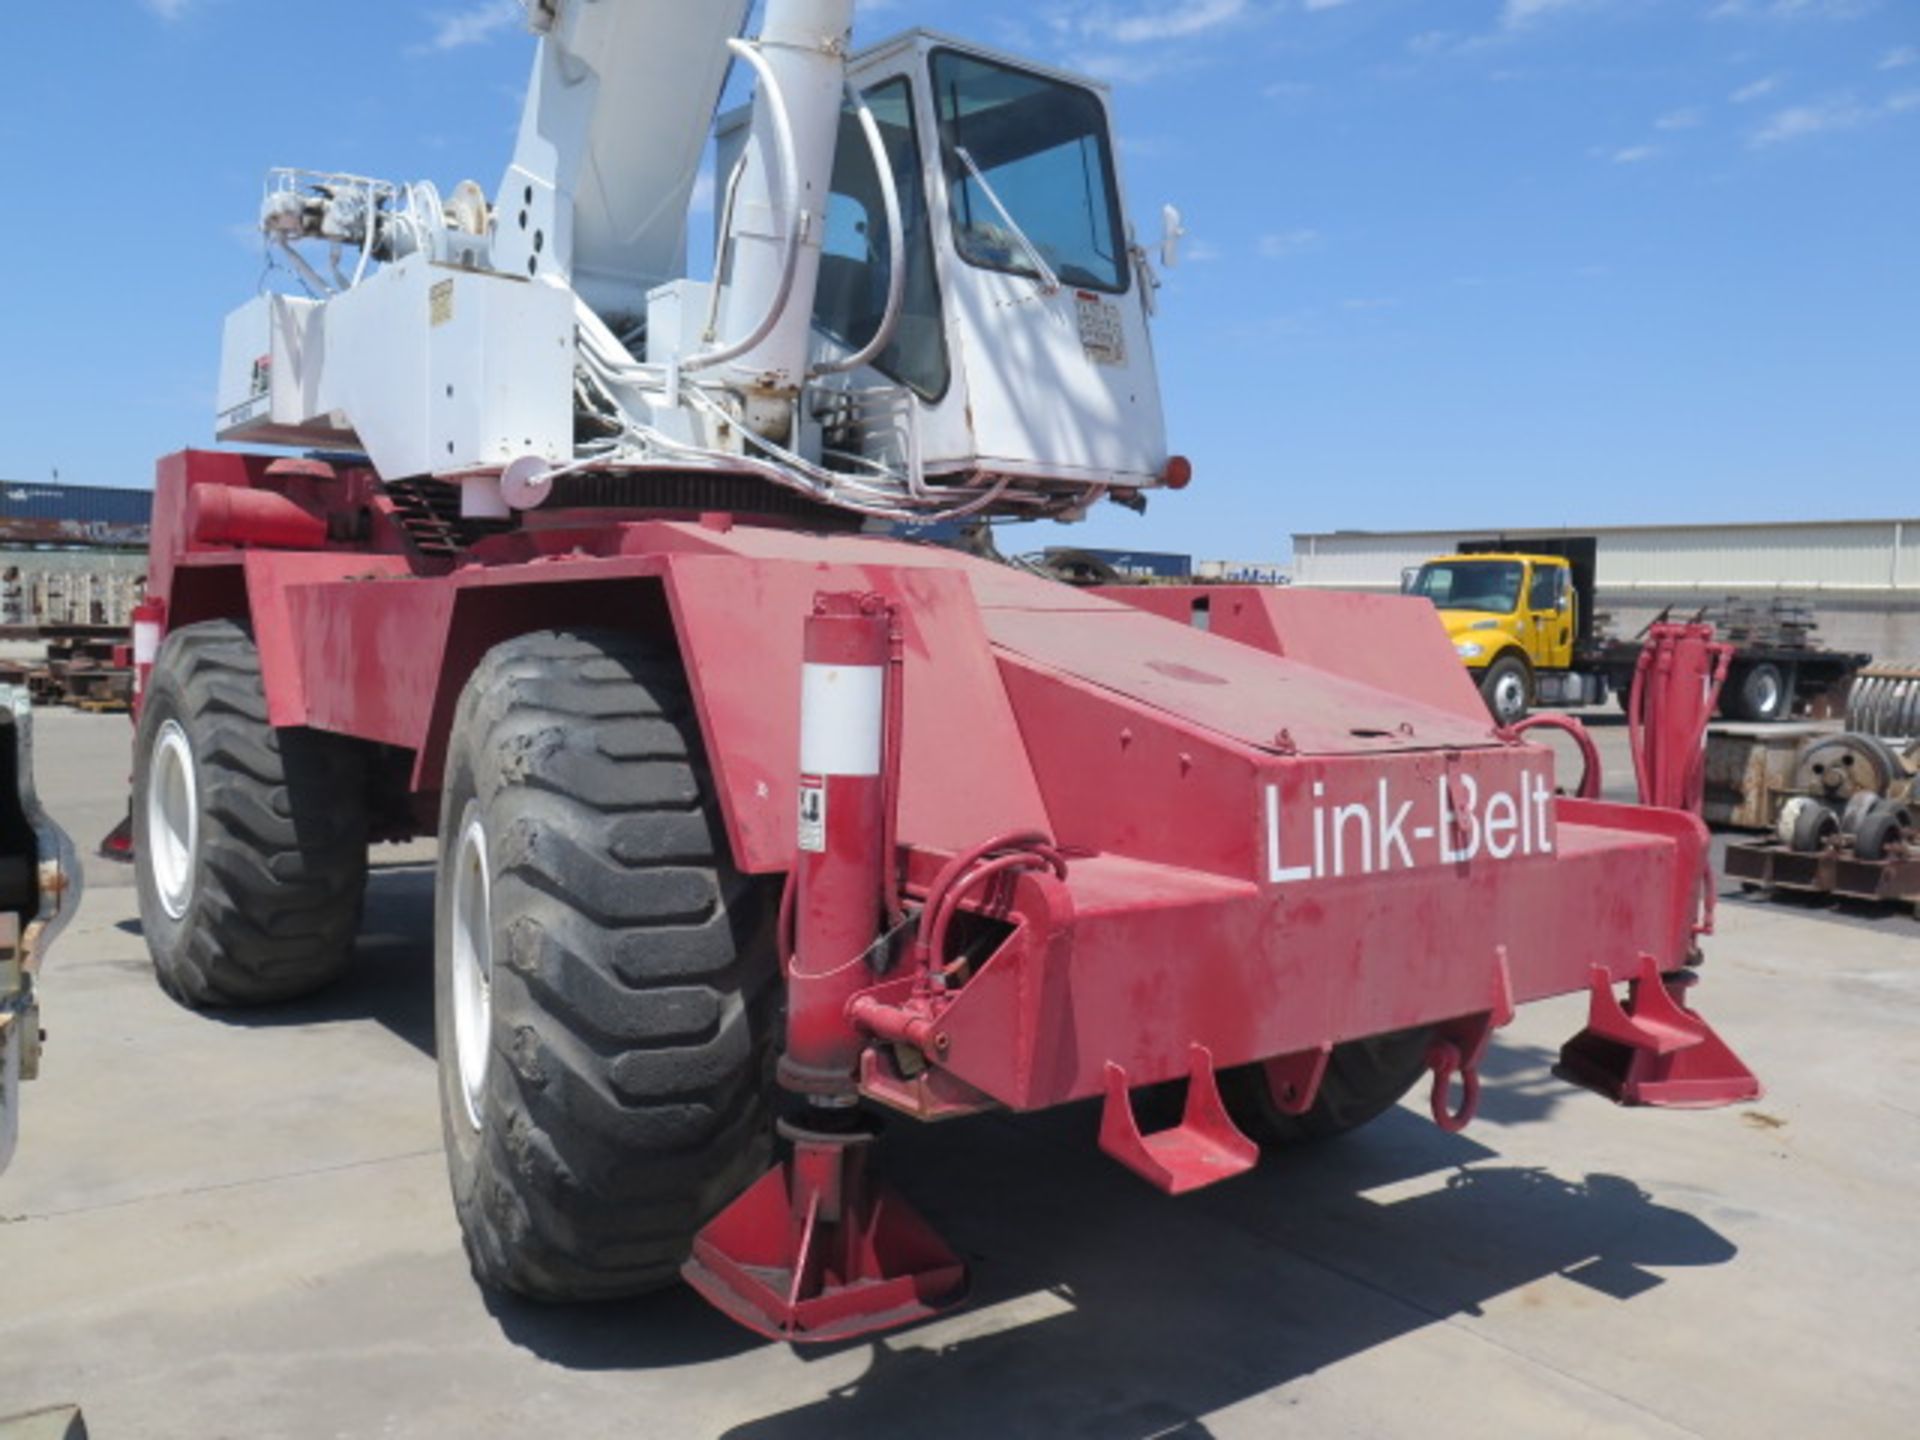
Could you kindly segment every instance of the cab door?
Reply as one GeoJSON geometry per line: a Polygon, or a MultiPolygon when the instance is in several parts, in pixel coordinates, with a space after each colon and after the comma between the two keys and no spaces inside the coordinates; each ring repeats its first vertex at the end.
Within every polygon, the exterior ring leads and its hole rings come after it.
{"type": "Polygon", "coordinates": [[[1574,634],[1577,628],[1570,569],[1566,565],[1537,561],[1531,563],[1527,597],[1528,652],[1536,670],[1566,670],[1572,666],[1574,634]]]}

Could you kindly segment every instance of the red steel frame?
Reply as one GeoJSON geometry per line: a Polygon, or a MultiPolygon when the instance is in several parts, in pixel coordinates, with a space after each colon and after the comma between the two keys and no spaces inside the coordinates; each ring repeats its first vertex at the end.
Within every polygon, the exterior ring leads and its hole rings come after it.
{"type": "MultiPolygon", "coordinates": [[[[677,647],[689,675],[736,864],[752,874],[794,871],[802,651],[815,608],[858,596],[891,626],[887,848],[856,933],[905,906],[984,918],[998,944],[965,966],[921,943],[899,966],[837,1001],[815,1048],[850,1060],[861,1096],[923,1118],[1107,1096],[1104,1148],[1168,1190],[1233,1173],[1250,1149],[1211,1099],[1216,1068],[1266,1061],[1278,1095],[1304,1109],[1333,1043],[1432,1024],[1435,1117],[1451,1127],[1470,1119],[1480,1053],[1517,1003],[1589,992],[1595,1018],[1568,1073],[1619,1100],[1716,1104],[1757,1094],[1756,1082],[1683,1001],[1707,918],[1707,832],[1694,814],[1557,796],[1552,752],[1494,724],[1421,600],[1255,590],[1082,592],[940,549],[865,536],[824,536],[728,516],[540,515],[449,560],[414,552],[391,502],[367,471],[230,454],[184,453],[160,465],[149,597],[170,628],[224,615],[252,619],[273,722],[352,735],[411,755],[413,814],[431,817],[456,697],[488,648],[526,631],[572,625],[631,627],[677,647]],[[1134,1086],[1190,1077],[1188,1121],[1165,1136],[1140,1136],[1125,1098],[1134,1086]]],[[[727,1307],[768,1332],[810,1337],[791,1254],[784,1302],[727,1307]]],[[[834,1307],[832,1334],[899,1322],[892,1297],[834,1307]]],[[[914,1237],[909,1268],[945,1264],[914,1237]]],[[[867,1281],[824,1281],[830,1299],[867,1281]]]]}

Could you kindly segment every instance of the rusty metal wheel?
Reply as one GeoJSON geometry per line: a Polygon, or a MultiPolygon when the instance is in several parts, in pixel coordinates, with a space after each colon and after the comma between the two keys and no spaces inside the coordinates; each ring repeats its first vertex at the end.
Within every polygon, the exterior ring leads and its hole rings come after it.
{"type": "Polygon", "coordinates": [[[1877,862],[1888,858],[1892,847],[1907,840],[1914,830],[1915,815],[1910,808],[1883,802],[1862,822],[1855,836],[1855,855],[1861,860],[1877,862]]]}
{"type": "Polygon", "coordinates": [[[1794,851],[1808,854],[1817,853],[1840,835],[1840,819],[1834,810],[1817,801],[1810,801],[1793,812],[1788,844],[1794,851]]]}

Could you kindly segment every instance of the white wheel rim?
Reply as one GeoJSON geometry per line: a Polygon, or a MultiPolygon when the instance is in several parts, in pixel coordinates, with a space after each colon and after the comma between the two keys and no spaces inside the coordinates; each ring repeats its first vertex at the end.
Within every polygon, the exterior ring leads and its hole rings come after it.
{"type": "Polygon", "coordinates": [[[1770,673],[1763,673],[1758,676],[1755,691],[1756,709],[1764,715],[1773,713],[1780,700],[1782,684],[1779,678],[1770,673]]]}
{"type": "Polygon", "coordinates": [[[491,1049],[491,944],[490,889],[486,831],[476,805],[470,803],[464,818],[452,871],[451,920],[451,998],[456,1062],[467,1120],[475,1130],[481,1128],[481,1108],[491,1049]]]}
{"type": "Polygon", "coordinates": [[[1525,700],[1525,688],[1519,676],[1508,673],[1498,681],[1495,688],[1496,705],[1499,716],[1502,720],[1517,718],[1524,706],[1525,700]]]}
{"type": "Polygon", "coordinates": [[[197,778],[191,746],[180,723],[169,719],[161,728],[155,742],[148,775],[147,807],[149,868],[160,903],[169,917],[177,921],[186,915],[193,896],[198,833],[197,778]]]}

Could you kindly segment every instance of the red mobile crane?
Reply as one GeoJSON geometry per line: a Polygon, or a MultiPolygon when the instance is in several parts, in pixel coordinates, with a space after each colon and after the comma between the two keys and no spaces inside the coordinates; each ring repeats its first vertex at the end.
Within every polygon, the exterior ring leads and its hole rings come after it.
{"type": "Polygon", "coordinates": [[[265,295],[229,320],[220,435],[327,457],[192,451],[160,463],[141,668],[133,812],[143,926],[162,985],[188,1005],[265,1004],[320,987],[350,963],[370,841],[437,833],[436,1006],[443,1120],[454,1202],[480,1280],[546,1299],[625,1294],[685,1277],[725,1311],[766,1334],[821,1340],[907,1323],[960,1298],[962,1263],[867,1165],[876,1108],[925,1119],[1100,1099],[1104,1151],[1173,1194],[1243,1173],[1265,1146],[1363,1124],[1427,1076],[1439,1124],[1470,1120],[1485,1046],[1521,1002],[1584,991],[1593,1019],[1566,1052],[1567,1073],[1622,1102],[1717,1104],[1757,1094],[1753,1079],[1686,1002],[1708,919],[1704,828],[1691,814],[1559,795],[1551,751],[1490,719],[1423,601],[1268,591],[1240,636],[868,530],[874,522],[965,515],[1066,518],[1188,479],[1166,450],[1147,331],[1155,279],[1124,225],[1105,94],[1076,78],[919,31],[852,55],[849,0],[771,0],[758,40],[737,39],[748,6],[536,0],[539,53],[517,154],[496,194],[284,171],[270,185],[262,223],[300,291],[265,295]],[[721,119],[717,282],[684,278],[686,204],[730,56],[756,76],[751,111],[721,119]],[[1183,1119],[1143,1134],[1132,1092],[1185,1080],[1183,1119]]]}

